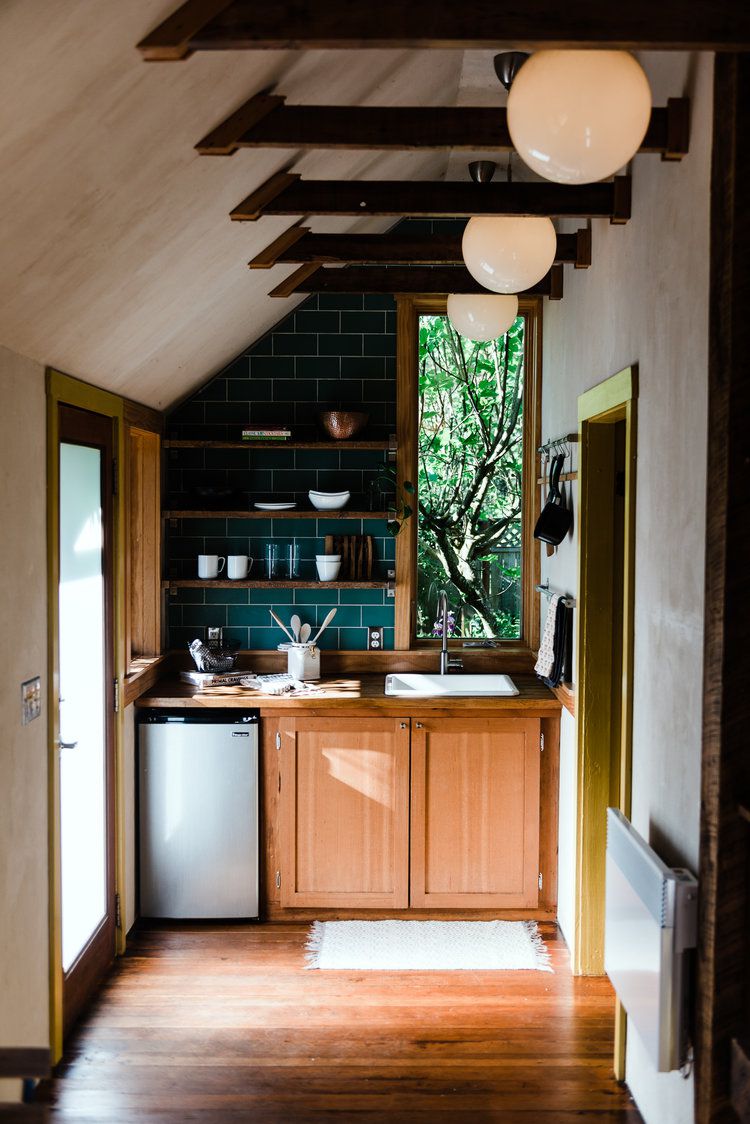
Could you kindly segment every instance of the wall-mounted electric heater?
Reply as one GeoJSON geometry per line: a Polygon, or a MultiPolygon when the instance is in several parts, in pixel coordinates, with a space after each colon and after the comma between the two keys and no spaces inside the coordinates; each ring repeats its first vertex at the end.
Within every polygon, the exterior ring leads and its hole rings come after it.
{"type": "Polygon", "coordinates": [[[698,883],[687,870],[667,867],[619,810],[608,808],[607,814],[605,969],[628,1015],[647,1049],[656,1069],[662,1073],[679,1068],[686,1060],[688,1040],[687,1028],[687,992],[690,976],[690,951],[696,943],[698,883]]]}

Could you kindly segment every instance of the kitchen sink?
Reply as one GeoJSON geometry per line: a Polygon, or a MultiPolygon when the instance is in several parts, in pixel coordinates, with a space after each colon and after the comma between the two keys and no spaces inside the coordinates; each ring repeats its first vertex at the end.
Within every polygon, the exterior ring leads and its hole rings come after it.
{"type": "Polygon", "coordinates": [[[497,674],[451,674],[445,675],[425,673],[393,673],[386,676],[385,683],[385,695],[399,697],[462,697],[485,696],[501,697],[518,695],[519,691],[507,675],[497,674]]]}

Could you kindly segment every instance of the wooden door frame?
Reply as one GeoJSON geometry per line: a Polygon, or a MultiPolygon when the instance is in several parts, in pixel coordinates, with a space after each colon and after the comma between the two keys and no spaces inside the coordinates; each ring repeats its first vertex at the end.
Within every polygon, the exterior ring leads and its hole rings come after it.
{"type": "MultiPolygon", "coordinates": [[[[60,814],[59,725],[59,628],[57,598],[59,579],[59,406],[64,405],[77,407],[112,419],[114,449],[119,464],[123,464],[123,399],[53,370],[47,370],[47,454],[48,656],[48,832],[49,910],[50,1045],[53,1065],[59,1061],[63,1052],[63,991],[61,905],[60,814]]],[[[124,508],[119,493],[114,504],[113,641],[113,671],[121,698],[124,663],[124,508]]],[[[123,707],[119,707],[114,723],[115,891],[120,893],[125,882],[124,736],[123,707]]],[[[116,953],[124,952],[125,942],[122,926],[116,924],[116,953]]]]}
{"type": "Polygon", "coordinates": [[[579,397],[579,572],[576,685],[578,694],[576,710],[578,757],[577,782],[574,974],[603,975],[604,889],[604,867],[606,844],[606,823],[604,811],[610,803],[610,780],[613,764],[619,769],[620,809],[629,816],[631,788],[633,639],[635,557],[636,425],[637,373],[631,366],[599,384],[579,397]],[[603,669],[595,658],[596,646],[608,644],[607,622],[590,602],[587,592],[592,586],[593,543],[598,531],[590,516],[600,485],[596,472],[591,470],[589,448],[592,425],[625,422],[625,524],[624,531],[622,689],[618,761],[614,763],[608,711],[603,717],[599,701],[604,693],[609,697],[612,689],[609,668],[603,669]]]}

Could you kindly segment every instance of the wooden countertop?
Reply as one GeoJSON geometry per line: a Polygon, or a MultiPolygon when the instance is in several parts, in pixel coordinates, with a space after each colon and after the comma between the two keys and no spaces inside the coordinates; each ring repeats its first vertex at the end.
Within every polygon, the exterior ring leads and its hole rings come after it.
{"type": "Polygon", "coordinates": [[[455,714],[485,712],[557,714],[561,708],[561,703],[552,692],[531,675],[511,675],[520,693],[511,697],[405,698],[387,697],[384,693],[385,675],[364,674],[322,679],[319,683],[320,690],[304,695],[266,695],[240,687],[220,687],[208,690],[199,690],[173,677],[157,681],[152,690],[137,699],[136,707],[182,708],[193,707],[258,709],[263,713],[293,712],[300,714],[339,712],[350,709],[395,716],[432,713],[455,714]]]}

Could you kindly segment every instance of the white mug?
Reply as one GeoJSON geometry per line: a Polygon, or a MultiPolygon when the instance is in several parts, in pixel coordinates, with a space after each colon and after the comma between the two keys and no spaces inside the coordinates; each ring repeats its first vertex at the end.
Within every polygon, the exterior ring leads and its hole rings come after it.
{"type": "Polygon", "coordinates": [[[198,555],[198,574],[200,579],[209,579],[216,578],[222,572],[227,558],[214,555],[198,555]]]}
{"type": "Polygon", "coordinates": [[[227,563],[227,577],[232,580],[240,580],[246,578],[253,562],[248,556],[238,555],[233,556],[228,556],[227,563]]]}

